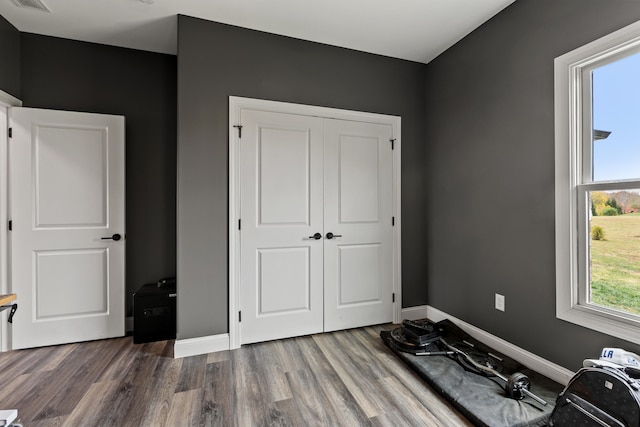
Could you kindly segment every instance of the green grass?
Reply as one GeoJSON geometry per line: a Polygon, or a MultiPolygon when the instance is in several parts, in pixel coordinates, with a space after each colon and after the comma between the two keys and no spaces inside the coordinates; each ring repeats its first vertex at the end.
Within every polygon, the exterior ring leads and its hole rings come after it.
{"type": "Polygon", "coordinates": [[[624,215],[606,217],[604,216],[592,217],[592,225],[597,225],[604,228],[605,240],[591,240],[591,301],[596,304],[640,315],[640,213],[624,215]]]}

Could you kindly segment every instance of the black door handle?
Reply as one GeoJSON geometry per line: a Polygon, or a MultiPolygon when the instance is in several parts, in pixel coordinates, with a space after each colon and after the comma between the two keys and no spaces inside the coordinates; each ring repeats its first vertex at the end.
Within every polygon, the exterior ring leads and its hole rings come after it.
{"type": "Polygon", "coordinates": [[[322,238],[322,235],[320,233],[316,232],[313,236],[310,236],[308,237],[316,240],[318,240],[322,238]]]}
{"type": "Polygon", "coordinates": [[[114,234],[110,237],[103,237],[100,239],[105,240],[111,240],[118,241],[120,240],[122,236],[121,235],[116,233],[117,234],[114,234]]]}
{"type": "Polygon", "coordinates": [[[330,240],[334,238],[335,237],[342,237],[342,235],[333,234],[332,232],[328,232],[326,235],[326,238],[330,240]]]}

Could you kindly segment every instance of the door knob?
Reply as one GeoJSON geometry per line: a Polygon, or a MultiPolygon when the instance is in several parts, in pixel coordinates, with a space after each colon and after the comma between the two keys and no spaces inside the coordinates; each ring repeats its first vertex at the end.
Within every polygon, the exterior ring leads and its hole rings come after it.
{"type": "Polygon", "coordinates": [[[117,234],[114,234],[110,237],[106,237],[100,238],[103,240],[111,240],[118,241],[120,240],[122,236],[121,235],[116,233],[117,234]]]}
{"type": "Polygon", "coordinates": [[[322,235],[320,233],[316,232],[313,236],[310,236],[308,237],[316,240],[318,240],[322,238],[322,235]]]}
{"type": "Polygon", "coordinates": [[[326,235],[326,238],[330,240],[334,238],[335,237],[342,237],[342,235],[333,234],[332,232],[328,232],[326,235]]]}

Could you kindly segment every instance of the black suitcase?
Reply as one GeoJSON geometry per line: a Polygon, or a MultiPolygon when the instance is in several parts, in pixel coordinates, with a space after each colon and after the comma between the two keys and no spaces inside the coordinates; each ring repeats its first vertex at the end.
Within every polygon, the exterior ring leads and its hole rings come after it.
{"type": "Polygon", "coordinates": [[[133,296],[134,326],[133,336],[135,344],[174,339],[176,338],[176,287],[175,283],[169,283],[159,286],[155,283],[143,285],[133,296]]]}
{"type": "Polygon", "coordinates": [[[598,426],[635,427],[640,426],[640,383],[620,369],[605,367],[589,367],[580,369],[570,381],[558,397],[549,421],[549,426],[598,426]]]}

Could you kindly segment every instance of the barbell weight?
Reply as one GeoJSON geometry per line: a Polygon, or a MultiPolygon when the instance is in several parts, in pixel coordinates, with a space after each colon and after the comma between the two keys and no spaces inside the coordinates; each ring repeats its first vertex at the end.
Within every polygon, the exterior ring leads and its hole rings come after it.
{"type": "Polygon", "coordinates": [[[524,398],[526,394],[530,394],[525,392],[530,390],[531,384],[530,380],[524,373],[516,372],[509,377],[506,381],[505,387],[505,391],[508,397],[516,400],[520,400],[524,398]]]}
{"type": "Polygon", "coordinates": [[[547,402],[533,393],[529,391],[531,384],[530,379],[525,375],[519,372],[512,374],[508,379],[499,372],[489,366],[484,366],[476,361],[466,353],[449,344],[441,337],[440,341],[444,346],[458,355],[466,359],[468,362],[479,370],[491,375],[495,376],[506,382],[505,391],[508,397],[518,400],[524,399],[525,395],[530,397],[542,405],[547,405],[547,402]]]}

